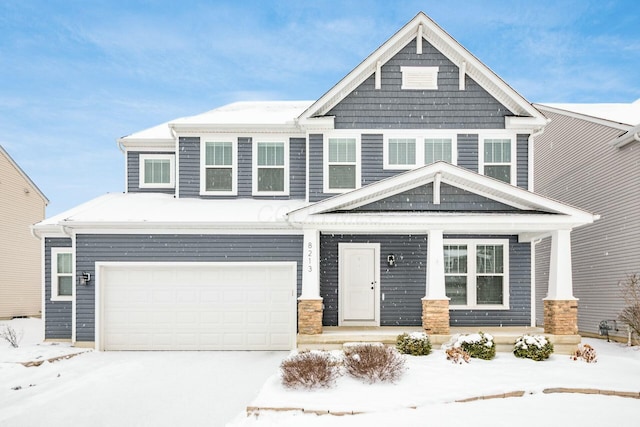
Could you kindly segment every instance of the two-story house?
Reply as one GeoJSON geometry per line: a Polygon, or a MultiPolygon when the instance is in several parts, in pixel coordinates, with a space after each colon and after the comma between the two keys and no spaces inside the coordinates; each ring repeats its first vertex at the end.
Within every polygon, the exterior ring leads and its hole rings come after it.
{"type": "Polygon", "coordinates": [[[543,129],[548,119],[424,14],[420,13],[319,99],[301,102],[236,102],[193,117],[181,118],[119,139],[126,160],[126,192],[106,195],[36,225],[45,256],[46,337],[104,349],[287,349],[296,345],[296,334],[319,334],[325,326],[421,326],[432,335],[449,335],[450,326],[529,326],[535,322],[535,305],[544,303],[546,333],[561,335],[575,335],[577,303],[572,293],[570,230],[595,220],[591,214],[532,193],[532,136],[543,129]],[[535,295],[532,265],[532,243],[546,235],[553,242],[547,295],[535,295]]]}

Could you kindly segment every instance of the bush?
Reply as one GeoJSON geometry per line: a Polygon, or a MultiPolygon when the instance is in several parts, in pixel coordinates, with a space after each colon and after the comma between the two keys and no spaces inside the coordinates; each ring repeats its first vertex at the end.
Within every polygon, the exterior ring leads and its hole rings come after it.
{"type": "Polygon", "coordinates": [[[281,363],[280,367],[282,382],[285,387],[292,388],[298,388],[298,387],[310,389],[324,387],[330,387],[339,375],[339,363],[329,352],[313,351],[304,351],[288,357],[281,363]]]}
{"type": "Polygon", "coordinates": [[[13,348],[18,348],[23,334],[19,334],[9,325],[5,325],[4,330],[0,331],[0,337],[7,341],[13,348]]]}
{"type": "Polygon", "coordinates": [[[577,360],[581,359],[588,363],[593,363],[597,362],[597,355],[595,349],[591,346],[587,344],[582,345],[584,346],[579,346],[578,348],[571,357],[573,360],[577,360]]]}
{"type": "Polygon", "coordinates": [[[525,334],[517,339],[515,343],[513,352],[516,357],[531,359],[537,361],[541,361],[549,358],[549,356],[554,352],[553,344],[545,337],[541,335],[529,335],[525,334]]]}
{"type": "Polygon", "coordinates": [[[462,364],[463,362],[468,363],[470,359],[470,355],[460,348],[451,347],[444,350],[448,360],[450,360],[454,363],[458,364],[462,364]]]}
{"type": "Polygon", "coordinates": [[[432,349],[431,343],[427,334],[420,332],[415,332],[410,334],[404,333],[398,336],[397,339],[396,347],[399,352],[404,354],[408,354],[416,356],[421,356],[430,354],[432,349]]]}
{"type": "Polygon", "coordinates": [[[481,332],[476,334],[458,335],[453,337],[450,345],[446,346],[449,348],[459,348],[465,352],[471,357],[486,360],[490,360],[495,357],[496,347],[492,335],[481,332]]]}
{"type": "Polygon", "coordinates": [[[405,361],[401,354],[395,349],[381,345],[363,344],[350,346],[345,348],[344,352],[345,356],[344,360],[344,364],[347,371],[351,376],[361,379],[369,383],[382,382],[393,382],[400,378],[404,370],[405,361]]]}
{"type": "Polygon", "coordinates": [[[619,284],[621,288],[623,299],[627,305],[622,311],[619,316],[618,319],[627,324],[632,331],[638,336],[640,336],[640,274],[636,273],[627,276],[627,278],[619,284]]]}

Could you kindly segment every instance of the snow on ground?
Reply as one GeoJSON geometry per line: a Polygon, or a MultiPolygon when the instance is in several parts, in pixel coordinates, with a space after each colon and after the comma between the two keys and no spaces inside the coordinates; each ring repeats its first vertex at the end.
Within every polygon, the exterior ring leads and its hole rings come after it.
{"type": "Polygon", "coordinates": [[[569,394],[543,394],[541,390],[552,387],[595,388],[608,390],[640,392],[640,348],[598,340],[586,340],[598,351],[598,362],[593,364],[575,361],[564,355],[552,355],[548,361],[538,362],[518,359],[508,353],[499,353],[493,361],[472,360],[469,364],[455,365],[447,361],[439,349],[426,357],[407,357],[407,370],[399,383],[368,385],[347,377],[341,377],[333,388],[313,391],[289,390],[282,387],[278,377],[278,366],[287,352],[86,352],[70,359],[44,363],[38,367],[25,367],[17,362],[46,359],[79,350],[67,345],[42,344],[42,322],[38,319],[21,319],[0,323],[0,333],[5,323],[25,332],[20,348],[14,350],[4,341],[0,342],[0,426],[71,426],[88,424],[98,426],[217,426],[240,427],[291,426],[334,426],[439,425],[456,422],[462,417],[472,417],[476,427],[510,424],[521,426],[559,425],[576,423],[582,426],[632,425],[631,417],[640,410],[640,400],[613,396],[569,394]],[[340,416],[268,412],[257,417],[244,415],[246,406],[292,407],[338,411],[367,411],[360,415],[340,416]],[[454,400],[524,390],[526,396],[452,404],[454,400]]]}

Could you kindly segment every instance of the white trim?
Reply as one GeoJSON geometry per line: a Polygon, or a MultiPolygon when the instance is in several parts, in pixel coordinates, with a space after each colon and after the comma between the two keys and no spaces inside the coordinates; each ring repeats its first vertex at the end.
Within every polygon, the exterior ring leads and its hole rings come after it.
{"type": "Polygon", "coordinates": [[[457,305],[449,304],[450,310],[478,310],[507,310],[510,308],[509,303],[510,281],[509,266],[509,253],[510,247],[508,239],[452,239],[444,239],[444,245],[467,245],[467,305],[457,305]],[[477,282],[476,282],[478,275],[476,261],[477,245],[499,245],[503,246],[503,273],[500,274],[503,279],[503,303],[489,305],[477,303],[477,282]]]}
{"type": "MultiPolygon", "coordinates": [[[[480,133],[478,136],[478,172],[486,177],[484,169],[485,167],[484,150],[485,140],[490,139],[510,139],[510,180],[509,184],[513,186],[517,186],[517,134],[513,133],[498,133],[493,132],[489,133],[480,133]]],[[[507,165],[504,163],[491,163],[488,165],[507,165]]]]}
{"type": "Polygon", "coordinates": [[[536,324],[536,260],[536,249],[537,241],[531,241],[530,244],[531,264],[530,268],[531,274],[530,279],[531,283],[530,292],[530,326],[535,328],[536,324]]]}
{"type": "Polygon", "coordinates": [[[75,269],[74,250],[70,247],[53,247],[51,250],[51,272],[50,276],[51,280],[51,292],[50,301],[73,301],[76,296],[74,283],[75,269]],[[63,275],[66,277],[71,277],[72,281],[72,295],[67,296],[58,294],[58,271],[57,273],[58,262],[57,258],[58,254],[71,254],[72,269],[71,273],[63,275]]]}
{"type": "Polygon", "coordinates": [[[466,88],[466,66],[467,62],[466,61],[462,61],[459,67],[459,90],[463,92],[466,88]]]}
{"type": "MultiPolygon", "coordinates": [[[[102,281],[102,275],[105,268],[132,268],[161,266],[168,267],[216,267],[269,266],[277,266],[290,267],[292,271],[293,277],[296,277],[297,266],[296,262],[283,261],[267,262],[155,262],[151,261],[137,262],[95,262],[95,349],[99,351],[104,351],[104,325],[103,318],[104,314],[103,299],[104,287],[102,281]]],[[[296,344],[295,336],[297,323],[295,320],[296,312],[296,282],[295,279],[292,290],[291,307],[289,308],[291,328],[290,332],[292,337],[292,351],[296,344]]]]}
{"type": "MultiPolygon", "coordinates": [[[[200,195],[207,196],[233,196],[237,195],[238,175],[238,138],[236,135],[226,134],[200,135],[200,195]],[[223,143],[231,143],[232,147],[232,164],[227,166],[232,169],[232,189],[229,191],[218,191],[206,190],[206,143],[216,143],[218,142],[223,143]]],[[[209,166],[212,168],[216,168],[216,166],[209,166]]]]}
{"type": "Polygon", "coordinates": [[[263,136],[259,135],[252,138],[252,195],[257,196],[285,196],[289,195],[290,189],[290,142],[289,138],[284,138],[280,139],[273,136],[263,136]],[[278,143],[283,144],[284,150],[284,165],[280,166],[258,166],[258,147],[260,143],[278,143]],[[283,186],[283,191],[258,191],[258,168],[271,168],[275,169],[280,168],[284,169],[283,186]]]}
{"type": "Polygon", "coordinates": [[[171,189],[175,188],[176,176],[176,171],[175,167],[176,163],[175,158],[175,154],[141,154],[139,156],[139,188],[153,188],[162,189],[164,188],[171,189]],[[148,183],[144,182],[146,174],[146,167],[145,160],[168,160],[169,162],[170,174],[168,183],[148,183]]]}
{"type": "Polygon", "coordinates": [[[380,243],[338,243],[338,289],[339,293],[338,316],[338,326],[380,326],[380,243]],[[348,267],[343,260],[344,252],[346,248],[354,249],[358,248],[363,249],[374,249],[373,263],[374,277],[374,319],[370,321],[353,321],[344,319],[345,290],[344,271],[343,269],[348,267]]]}
{"type": "Polygon", "coordinates": [[[320,292],[319,254],[320,250],[320,234],[318,230],[312,229],[305,229],[304,233],[302,263],[302,290],[299,300],[321,299],[320,292]]]}
{"type": "Polygon", "coordinates": [[[361,134],[350,131],[348,133],[338,132],[325,133],[323,136],[323,192],[327,194],[336,194],[347,193],[356,189],[361,188],[361,134]],[[355,162],[345,162],[329,163],[329,140],[338,138],[351,139],[355,139],[355,162]],[[329,187],[329,165],[350,165],[352,164],[355,166],[355,188],[334,189],[329,187]]]}

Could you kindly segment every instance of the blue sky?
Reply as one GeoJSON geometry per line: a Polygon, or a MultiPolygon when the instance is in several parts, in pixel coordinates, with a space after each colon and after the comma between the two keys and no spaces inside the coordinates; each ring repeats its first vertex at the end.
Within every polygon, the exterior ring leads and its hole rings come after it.
{"type": "Polygon", "coordinates": [[[317,0],[178,1],[4,0],[0,1],[0,143],[49,198],[48,217],[105,193],[124,191],[124,157],[115,144],[117,138],[180,117],[196,114],[239,100],[314,100],[321,96],[421,10],[531,102],[632,102],[640,97],[640,12],[636,0],[622,1],[592,0],[381,1],[317,0]]]}

